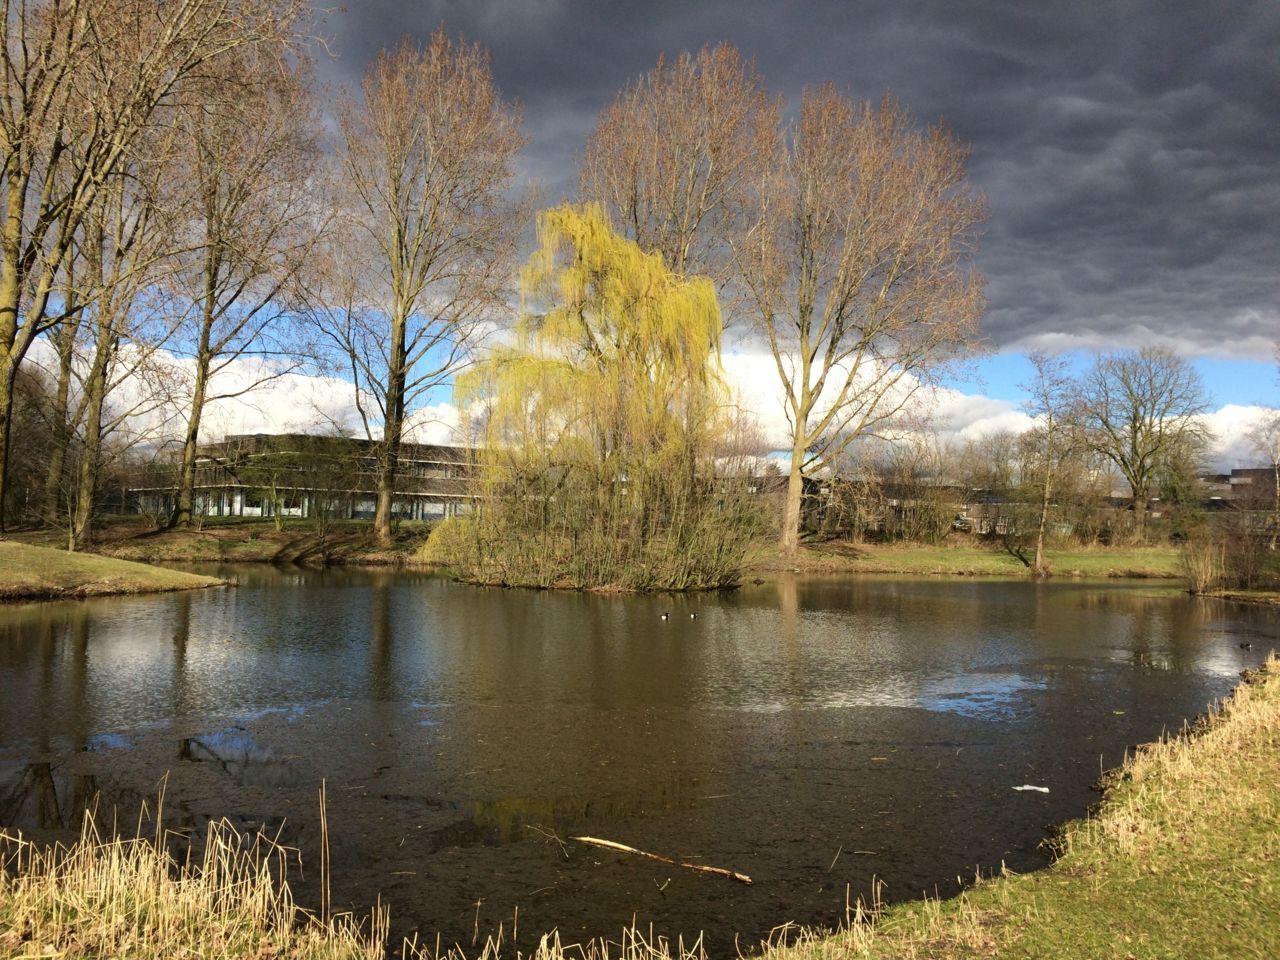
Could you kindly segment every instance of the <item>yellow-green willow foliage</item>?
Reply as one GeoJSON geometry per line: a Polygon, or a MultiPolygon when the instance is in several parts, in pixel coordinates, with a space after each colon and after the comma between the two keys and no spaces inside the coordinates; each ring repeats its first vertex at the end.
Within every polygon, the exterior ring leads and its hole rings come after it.
{"type": "Polygon", "coordinates": [[[730,430],[719,358],[721,316],[711,280],[672,274],[657,253],[647,253],[614,232],[600,206],[560,206],[539,217],[538,248],[521,274],[525,309],[512,346],[496,352],[459,383],[459,404],[465,409],[484,409],[473,514],[438,527],[427,550],[466,579],[514,585],[624,588],[636,590],[716,588],[734,583],[755,529],[745,498],[745,477],[725,475],[723,453],[730,430]]]}

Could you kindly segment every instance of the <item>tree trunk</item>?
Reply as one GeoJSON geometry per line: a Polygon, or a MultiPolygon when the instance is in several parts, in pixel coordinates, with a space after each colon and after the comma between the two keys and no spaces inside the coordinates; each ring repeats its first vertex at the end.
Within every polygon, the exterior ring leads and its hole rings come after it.
{"type": "Polygon", "coordinates": [[[1280,460],[1272,464],[1275,482],[1274,503],[1272,521],[1272,531],[1269,543],[1269,549],[1274,552],[1277,548],[1277,544],[1280,539],[1280,460]]]}
{"type": "Polygon", "coordinates": [[[69,549],[75,549],[91,541],[95,499],[98,478],[102,431],[102,411],[104,407],[109,361],[115,347],[100,320],[99,327],[99,339],[88,381],[83,447],[69,540],[69,549]]]}
{"type": "Polygon", "coordinates": [[[6,530],[9,471],[9,448],[17,363],[12,353],[0,347],[0,534],[6,530]]]}
{"type": "Polygon", "coordinates": [[[209,360],[208,353],[202,350],[197,359],[196,378],[193,387],[192,403],[184,443],[175,508],[170,521],[170,527],[186,528],[191,526],[194,501],[195,463],[200,424],[207,387],[209,360]]]}
{"type": "Polygon", "coordinates": [[[26,202],[27,179],[18,168],[14,159],[20,154],[11,153],[9,164],[4,171],[7,190],[5,216],[0,238],[0,534],[5,530],[8,489],[8,456],[16,367],[21,357],[15,349],[21,300],[22,279],[20,275],[21,261],[20,252],[26,202]]]}
{"type": "Polygon", "coordinates": [[[398,442],[386,436],[383,441],[377,463],[377,493],[374,523],[375,542],[380,547],[390,547],[392,543],[392,518],[395,486],[398,463],[398,442]]]}
{"type": "Polygon", "coordinates": [[[374,524],[375,543],[380,547],[385,548],[392,546],[392,522],[395,488],[405,412],[405,399],[407,371],[406,337],[408,321],[406,317],[395,315],[392,320],[392,348],[388,369],[388,388],[383,437],[377,464],[377,497],[374,524]]]}
{"type": "Polygon", "coordinates": [[[45,482],[42,516],[44,523],[51,526],[56,524],[59,518],[65,460],[70,440],[71,426],[68,420],[68,411],[74,341],[77,325],[69,319],[60,330],[57,339],[57,347],[59,358],[59,370],[52,420],[53,444],[45,482]]]}
{"type": "Polygon", "coordinates": [[[797,445],[792,454],[784,511],[780,545],[782,554],[787,557],[794,557],[798,554],[800,533],[802,518],[803,482],[802,467],[804,452],[803,448],[797,445]]]}
{"type": "Polygon", "coordinates": [[[1050,573],[1049,565],[1044,557],[1044,545],[1051,491],[1051,477],[1046,467],[1046,474],[1042,489],[1042,496],[1033,569],[1033,575],[1040,578],[1047,577],[1050,573]]]}
{"type": "Polygon", "coordinates": [[[1145,489],[1140,489],[1136,486],[1131,486],[1132,494],[1132,507],[1134,515],[1134,537],[1136,542],[1140,544],[1145,542],[1146,520],[1149,491],[1145,489]]]}

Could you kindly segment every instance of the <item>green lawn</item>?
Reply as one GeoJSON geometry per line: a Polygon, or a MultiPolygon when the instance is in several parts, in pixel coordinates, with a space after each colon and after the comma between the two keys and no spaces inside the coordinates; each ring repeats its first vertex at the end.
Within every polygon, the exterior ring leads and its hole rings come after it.
{"type": "MultiPolygon", "coordinates": [[[[374,545],[371,521],[333,521],[323,528],[314,520],[288,519],[279,530],[271,520],[208,518],[195,529],[156,530],[135,518],[112,518],[97,525],[95,543],[86,549],[105,556],[144,562],[199,563],[211,562],[332,563],[397,564],[413,562],[430,529],[430,524],[422,521],[399,523],[393,545],[385,550],[374,545]]],[[[25,543],[56,546],[62,535],[57,530],[34,530],[15,535],[25,543]]]]}
{"type": "MultiPolygon", "coordinates": [[[[881,544],[850,544],[834,543],[804,548],[799,557],[791,560],[766,551],[752,566],[753,570],[797,570],[801,572],[964,575],[983,576],[1030,576],[1030,569],[1017,556],[997,546],[967,542],[955,545],[881,544]]],[[[1168,546],[1147,547],[1103,547],[1048,550],[1048,557],[1053,575],[1065,577],[1109,577],[1176,578],[1181,576],[1178,549],[1168,546]]]]}
{"type": "Polygon", "coordinates": [[[78,553],[6,540],[0,542],[0,600],[34,599],[168,591],[210,586],[221,582],[215,579],[92,554],[78,553]]]}

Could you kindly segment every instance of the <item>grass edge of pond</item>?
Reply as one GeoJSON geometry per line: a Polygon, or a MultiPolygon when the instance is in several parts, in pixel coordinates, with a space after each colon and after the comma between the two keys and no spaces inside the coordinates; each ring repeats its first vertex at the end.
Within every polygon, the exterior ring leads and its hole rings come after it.
{"type": "Polygon", "coordinates": [[[148,564],[86,553],[75,553],[60,549],[0,539],[0,601],[48,600],[183,590],[222,585],[225,581],[216,578],[158,567],[148,564]]]}
{"type": "MultiPolygon", "coordinates": [[[[1280,863],[1280,663],[1273,654],[1264,666],[1182,734],[1140,748],[1107,778],[1106,793],[1094,816],[1067,824],[1060,836],[1062,856],[1044,871],[981,880],[954,899],[917,901],[881,911],[858,905],[840,932],[790,931],[787,943],[764,947],[763,960],[834,960],[838,958],[1187,956],[1269,956],[1268,937],[1276,937],[1280,863]]],[[[71,958],[108,954],[353,959],[383,957],[384,910],[363,923],[346,916],[322,921],[296,907],[288,890],[234,831],[214,837],[217,856],[194,865],[172,864],[150,841],[108,842],[87,831],[79,842],[45,855],[14,836],[0,834],[0,953],[71,958]]],[[[634,932],[620,945],[563,946],[552,934],[538,948],[536,959],[655,960],[682,956],[668,944],[634,932]]],[[[509,950],[497,939],[478,951],[481,960],[496,960],[509,950]]],[[[406,945],[392,954],[423,958],[429,953],[406,945]]]]}

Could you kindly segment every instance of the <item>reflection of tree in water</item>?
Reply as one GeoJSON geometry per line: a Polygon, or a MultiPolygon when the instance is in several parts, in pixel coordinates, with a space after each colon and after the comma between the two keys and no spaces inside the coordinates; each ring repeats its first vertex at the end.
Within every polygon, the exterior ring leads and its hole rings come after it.
{"type": "Polygon", "coordinates": [[[174,618],[173,639],[173,699],[175,714],[180,716],[185,714],[189,697],[187,659],[191,625],[191,597],[188,591],[179,591],[173,602],[174,618]]]}
{"type": "Polygon", "coordinates": [[[97,808],[99,790],[97,778],[92,774],[60,772],[60,765],[48,762],[27,764],[13,788],[0,796],[0,824],[5,828],[52,830],[78,829],[86,811],[97,808]]]}
{"type": "Polygon", "coordinates": [[[394,652],[391,592],[391,577],[375,574],[371,586],[371,600],[369,629],[371,646],[370,653],[370,696],[374,701],[385,702],[393,699],[392,661],[394,652]]]}
{"type": "MultiPolygon", "coordinates": [[[[55,711],[64,721],[72,750],[82,752],[89,749],[90,712],[88,647],[92,626],[90,612],[78,608],[72,612],[42,621],[40,636],[40,676],[41,712],[55,711]],[[66,685],[62,691],[57,690],[61,679],[66,685]]],[[[47,830],[77,829],[86,811],[96,806],[99,787],[95,774],[65,771],[59,763],[43,761],[27,764],[9,790],[0,790],[0,823],[5,827],[47,830]]],[[[41,723],[36,755],[47,755],[54,752],[49,733],[52,723],[41,723]]]]}
{"type": "Polygon", "coordinates": [[[1077,601],[1081,610],[1096,611],[1104,615],[1099,624],[1103,632],[1097,639],[1107,639],[1129,654],[1128,658],[1134,666],[1144,669],[1166,669],[1194,671],[1201,665],[1210,612],[1206,605],[1187,597],[1156,593],[1149,594],[1126,588],[1083,592],[1077,601]]]}

